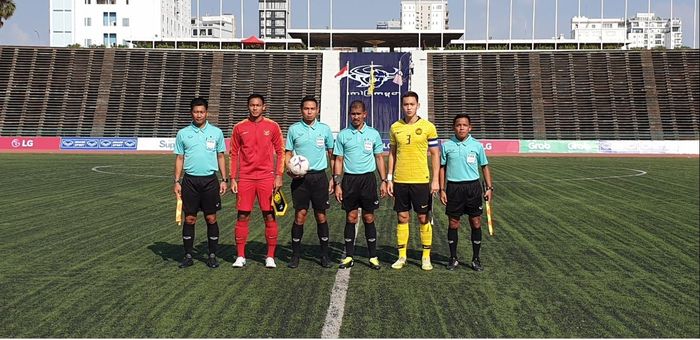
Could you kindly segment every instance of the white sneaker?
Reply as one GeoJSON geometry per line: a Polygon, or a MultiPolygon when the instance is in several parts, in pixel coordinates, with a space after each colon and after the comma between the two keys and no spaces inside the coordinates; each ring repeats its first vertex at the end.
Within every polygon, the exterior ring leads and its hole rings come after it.
{"type": "Polygon", "coordinates": [[[421,268],[424,270],[428,271],[433,269],[433,267],[431,263],[430,257],[423,257],[422,260],[422,264],[421,268]]]}
{"type": "Polygon", "coordinates": [[[400,269],[404,267],[406,263],[406,257],[399,257],[397,261],[394,263],[393,263],[391,267],[394,269],[400,269]]]}
{"type": "Polygon", "coordinates": [[[265,260],[265,267],[268,268],[276,268],[276,265],[273,257],[267,257],[265,260]]]}
{"type": "Polygon", "coordinates": [[[246,264],[246,259],[243,257],[239,257],[241,256],[237,257],[235,261],[232,265],[232,267],[237,268],[241,268],[245,266],[246,264]]]}

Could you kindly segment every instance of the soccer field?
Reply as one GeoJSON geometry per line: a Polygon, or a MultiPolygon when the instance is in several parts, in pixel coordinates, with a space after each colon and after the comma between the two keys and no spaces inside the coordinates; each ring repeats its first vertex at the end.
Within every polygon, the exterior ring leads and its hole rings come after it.
{"type": "MultiPolygon", "coordinates": [[[[444,207],[436,203],[433,249],[434,271],[420,270],[420,239],[413,221],[409,247],[410,266],[398,271],[389,267],[395,258],[395,216],[387,199],[377,212],[378,251],[383,267],[379,272],[367,267],[363,227],[358,231],[356,265],[350,272],[339,337],[528,337],[700,337],[700,278],[699,167],[697,158],[495,158],[490,159],[495,187],[493,210],[497,236],[483,235],[482,262],[486,271],[477,273],[464,266],[452,272],[443,267],[449,255],[444,207]]],[[[228,337],[321,337],[338,269],[323,269],[317,262],[318,242],[314,223],[307,221],[303,242],[306,255],[296,270],[285,268],[291,254],[290,233],[293,212],[279,219],[278,269],[264,269],[264,229],[256,207],[249,237],[249,265],[242,269],[230,268],[236,256],[233,235],[235,197],[227,193],[219,220],[221,228],[220,268],[211,271],[203,262],[206,248],[206,228],[200,214],[195,245],[200,252],[194,267],[180,270],[176,265],[182,256],[181,231],[174,222],[173,155],[74,155],[0,154],[0,206],[2,210],[0,260],[0,337],[228,337]]],[[[332,259],[337,262],[343,249],[344,214],[334,202],[330,212],[332,259]]],[[[471,258],[468,226],[460,231],[459,255],[463,261],[471,258]]]]}

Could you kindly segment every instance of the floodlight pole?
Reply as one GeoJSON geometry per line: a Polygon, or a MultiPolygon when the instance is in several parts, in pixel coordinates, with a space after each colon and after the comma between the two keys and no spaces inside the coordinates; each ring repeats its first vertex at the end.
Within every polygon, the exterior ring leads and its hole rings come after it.
{"type": "Polygon", "coordinates": [[[330,30],[329,37],[330,35],[330,40],[329,47],[330,45],[330,50],[333,50],[333,0],[329,0],[330,6],[330,30]]]}
{"type": "Polygon", "coordinates": [[[486,19],[486,35],[485,40],[486,38],[485,45],[485,49],[488,50],[489,42],[489,30],[490,10],[490,0],[487,0],[486,19]]]}
{"type": "Polygon", "coordinates": [[[464,0],[463,11],[463,26],[464,30],[463,41],[464,41],[463,46],[463,50],[466,50],[467,30],[467,24],[466,26],[467,20],[467,14],[466,16],[467,10],[466,12],[467,6],[467,0],[464,0]]]}
{"type": "Polygon", "coordinates": [[[536,0],[533,0],[532,3],[533,4],[532,9],[532,33],[531,37],[532,41],[531,45],[531,49],[534,50],[535,42],[535,29],[536,9],[536,0]]]}
{"type": "Polygon", "coordinates": [[[512,22],[513,4],[513,0],[510,0],[509,15],[509,43],[508,41],[509,46],[509,50],[512,50],[512,22]]]}

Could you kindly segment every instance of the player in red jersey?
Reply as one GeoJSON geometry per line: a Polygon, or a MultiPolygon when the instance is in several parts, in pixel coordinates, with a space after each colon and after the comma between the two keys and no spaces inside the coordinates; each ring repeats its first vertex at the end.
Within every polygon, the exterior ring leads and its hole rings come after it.
{"type": "Polygon", "coordinates": [[[251,94],[248,98],[247,102],[249,114],[247,118],[238,123],[234,126],[230,142],[230,159],[231,191],[237,194],[237,220],[234,232],[237,248],[237,257],[232,267],[240,268],[246,266],[245,247],[249,231],[249,220],[256,196],[265,222],[265,232],[268,248],[265,263],[266,268],[276,268],[274,259],[278,233],[278,227],[271,202],[273,192],[281,188],[283,183],[284,163],[284,149],[282,141],[282,135],[279,125],[272,120],[263,116],[266,109],[264,96],[257,94],[251,94]]]}

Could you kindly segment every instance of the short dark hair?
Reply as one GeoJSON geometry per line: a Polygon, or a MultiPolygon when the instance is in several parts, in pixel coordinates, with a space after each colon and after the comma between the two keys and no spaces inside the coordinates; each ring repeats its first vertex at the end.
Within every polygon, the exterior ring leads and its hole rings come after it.
{"type": "Polygon", "coordinates": [[[364,102],[360,100],[355,100],[351,102],[350,107],[351,109],[356,107],[360,107],[364,113],[366,111],[366,107],[364,102]]]}
{"type": "Polygon", "coordinates": [[[203,106],[208,110],[208,100],[202,97],[197,97],[193,99],[192,99],[190,103],[190,108],[191,112],[193,110],[195,106],[203,106]]]}
{"type": "Polygon", "coordinates": [[[453,124],[452,122],[453,128],[455,125],[457,120],[462,118],[466,118],[467,119],[469,124],[471,125],[471,119],[469,115],[465,113],[461,113],[456,115],[455,116],[453,119],[453,124]]]}
{"type": "Polygon", "coordinates": [[[257,98],[261,100],[263,105],[264,103],[265,105],[265,99],[261,94],[255,93],[251,93],[247,98],[247,104],[249,104],[251,100],[252,99],[257,98]]]}
{"type": "Polygon", "coordinates": [[[313,101],[316,105],[318,108],[318,102],[315,98],[314,96],[304,96],[302,99],[299,107],[303,109],[304,103],[308,101],[313,101]]]}
{"type": "Polygon", "coordinates": [[[419,99],[419,98],[417,93],[413,91],[408,91],[402,95],[401,98],[401,102],[403,102],[403,99],[409,97],[414,97],[418,103],[419,99]]]}

